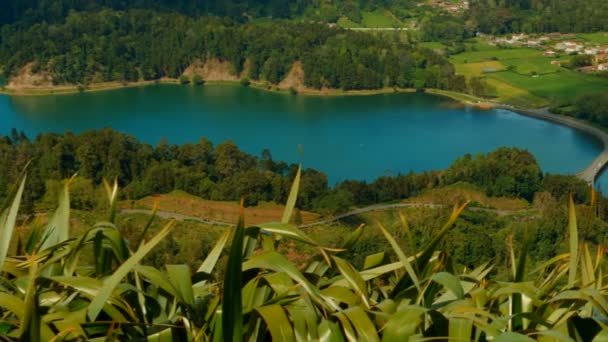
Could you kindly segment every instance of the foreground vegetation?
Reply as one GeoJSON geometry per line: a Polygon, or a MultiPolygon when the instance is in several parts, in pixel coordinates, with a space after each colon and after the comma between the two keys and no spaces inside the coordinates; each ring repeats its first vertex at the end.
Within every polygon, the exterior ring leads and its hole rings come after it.
{"type": "MultiPolygon", "coordinates": [[[[356,267],[347,260],[349,251],[359,243],[365,228],[359,227],[337,248],[325,247],[289,223],[294,208],[301,174],[298,169],[281,222],[246,227],[242,219],[234,230],[225,232],[195,272],[185,265],[167,265],[160,269],[141,262],[171,231],[173,224],[169,223],[153,236],[148,236],[150,224],[144,225],[130,245],[122,236],[116,222],[117,185],[106,185],[110,209],[107,222],[92,225],[81,235],[71,235],[69,181],[62,190],[58,208],[46,226],[31,225],[27,236],[20,231],[17,246],[8,245],[17,225],[20,200],[26,183],[24,176],[0,215],[0,262],[2,266],[0,296],[0,337],[30,341],[121,340],[144,339],[162,341],[201,340],[280,340],[291,341],[320,340],[329,341],[434,339],[520,341],[539,339],[547,341],[604,340],[608,306],[605,300],[603,250],[580,241],[574,202],[570,199],[568,215],[569,252],[556,256],[536,269],[528,269],[527,256],[531,247],[527,240],[520,246],[508,245],[512,270],[507,281],[497,281],[492,277],[493,264],[485,263],[458,272],[452,263],[452,257],[438,248],[468,203],[458,205],[442,228],[417,252],[408,253],[383,226],[377,227],[393,250],[366,255],[363,267],[356,267]],[[299,269],[279,252],[282,245],[291,241],[304,243],[317,252],[299,269]],[[226,248],[228,258],[224,270],[217,270],[217,263],[226,248]]],[[[411,233],[405,220],[401,229],[407,235],[411,233]]]]}

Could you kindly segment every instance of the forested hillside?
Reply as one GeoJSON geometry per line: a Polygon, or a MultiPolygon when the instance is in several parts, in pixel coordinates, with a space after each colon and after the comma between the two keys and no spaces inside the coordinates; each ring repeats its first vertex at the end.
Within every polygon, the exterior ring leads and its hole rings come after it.
{"type": "MultiPolygon", "coordinates": [[[[27,167],[30,175],[24,197],[24,209],[32,210],[37,203],[54,201],[58,182],[75,174],[80,175],[71,187],[79,190],[74,193],[75,209],[90,209],[95,206],[95,188],[101,184],[103,177],[118,180],[125,198],[135,199],[154,194],[183,190],[205,199],[231,201],[245,198],[245,205],[255,205],[261,201],[286,202],[290,181],[295,176],[297,165],[274,160],[270,151],[264,149],[258,157],[243,152],[234,143],[226,142],[215,145],[203,138],[193,144],[171,145],[164,141],[154,146],[143,143],[131,136],[107,129],[76,134],[42,134],[31,140],[14,129],[12,136],[0,137],[0,203],[9,194],[9,190],[18,180],[22,171],[27,167]]],[[[332,214],[348,211],[351,207],[384,203],[416,196],[425,190],[463,182],[474,185],[489,196],[521,198],[531,202],[536,192],[547,191],[555,198],[562,198],[572,191],[577,201],[583,203],[589,200],[587,184],[572,176],[544,175],[534,157],[526,150],[502,148],[485,155],[466,155],[454,162],[447,170],[379,177],[372,182],[348,179],[332,187],[324,173],[313,169],[303,169],[298,202],[298,208],[332,214]]]]}
{"type": "Polygon", "coordinates": [[[257,18],[292,18],[297,17],[310,20],[322,20],[335,23],[339,16],[345,16],[354,21],[360,20],[362,10],[373,10],[379,8],[394,9],[397,13],[401,10],[415,6],[419,0],[335,0],[331,1],[317,0],[134,0],[130,1],[114,0],[5,0],[0,3],[0,24],[20,21],[28,23],[61,21],[71,10],[78,11],[94,11],[106,8],[118,10],[137,9],[150,9],[168,12],[177,12],[191,16],[211,15],[236,19],[240,21],[245,21],[257,18]]]}
{"type": "Polygon", "coordinates": [[[469,11],[467,15],[468,19],[476,23],[479,31],[487,33],[502,34],[513,32],[592,32],[608,30],[608,2],[601,0],[509,0],[505,1],[485,0],[473,0],[469,11]]]}
{"type": "Polygon", "coordinates": [[[396,35],[381,35],[330,28],[325,25],[278,22],[270,24],[240,24],[232,20],[213,17],[194,18],[186,16],[141,10],[118,11],[104,10],[93,12],[72,12],[64,21],[54,24],[44,22],[26,27],[18,24],[4,26],[1,33],[0,52],[0,63],[9,77],[18,73],[23,66],[32,62],[32,73],[50,72],[53,84],[88,84],[93,82],[152,80],[168,77],[177,78],[193,63],[213,59],[230,62],[234,76],[266,81],[275,84],[282,80],[296,61],[302,62],[304,71],[304,85],[315,88],[374,89],[389,86],[462,90],[465,86],[464,78],[455,76],[453,68],[447,59],[431,50],[414,48],[396,35]]]}

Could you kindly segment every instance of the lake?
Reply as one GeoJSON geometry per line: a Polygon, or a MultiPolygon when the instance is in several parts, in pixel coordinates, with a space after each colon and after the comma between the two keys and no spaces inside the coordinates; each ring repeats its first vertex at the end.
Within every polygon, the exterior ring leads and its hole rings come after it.
{"type": "Polygon", "coordinates": [[[22,130],[30,137],[42,132],[79,132],[107,127],[130,134],[150,144],[156,144],[163,138],[174,144],[193,142],[204,136],[215,143],[231,140],[248,153],[259,155],[264,148],[269,148],[275,160],[299,162],[298,144],[304,147],[304,166],[319,169],[327,174],[331,183],[346,179],[373,180],[378,176],[446,168],[457,158],[467,153],[488,152],[502,146],[525,148],[535,155],[545,173],[576,173],[588,165],[602,149],[600,143],[593,138],[574,129],[527,117],[505,110],[480,110],[460,105],[452,100],[427,94],[409,93],[362,96],[323,97],[289,96],[236,86],[187,87],[168,85],[151,86],[72,95],[16,97],[0,96],[0,134],[9,134],[12,127],[22,130]]]}

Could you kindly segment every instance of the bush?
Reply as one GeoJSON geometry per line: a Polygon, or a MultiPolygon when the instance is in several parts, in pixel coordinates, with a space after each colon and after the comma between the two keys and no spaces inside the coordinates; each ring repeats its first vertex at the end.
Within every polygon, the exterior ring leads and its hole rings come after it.
{"type": "Polygon", "coordinates": [[[297,89],[296,89],[293,87],[289,87],[289,89],[288,90],[290,95],[297,95],[298,93],[297,89]]]}
{"type": "Polygon", "coordinates": [[[240,81],[241,86],[248,87],[251,83],[249,79],[250,78],[244,77],[246,78],[242,78],[240,81]]]}
{"type": "Polygon", "coordinates": [[[204,85],[205,82],[203,78],[199,75],[194,75],[192,78],[192,83],[195,85],[200,86],[204,85]]]}
{"type": "Polygon", "coordinates": [[[179,79],[179,83],[183,85],[186,85],[190,83],[190,79],[185,75],[181,75],[179,79]]]}

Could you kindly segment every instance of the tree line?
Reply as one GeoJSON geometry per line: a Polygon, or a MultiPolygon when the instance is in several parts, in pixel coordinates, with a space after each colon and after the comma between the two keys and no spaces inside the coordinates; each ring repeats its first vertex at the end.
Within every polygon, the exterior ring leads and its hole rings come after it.
{"type": "Polygon", "coordinates": [[[64,20],[55,23],[41,22],[26,26],[19,22],[3,26],[0,35],[0,63],[9,77],[18,73],[23,66],[31,62],[32,72],[48,72],[55,84],[86,84],[109,81],[131,82],[141,80],[156,80],[164,77],[179,78],[188,66],[196,62],[217,59],[229,62],[235,75],[276,84],[282,80],[296,61],[301,61],[305,72],[304,84],[313,88],[372,89],[391,87],[441,88],[462,91],[467,87],[464,78],[455,75],[453,67],[445,57],[431,50],[415,47],[403,41],[398,34],[377,34],[349,31],[321,24],[278,21],[271,24],[257,23],[240,23],[232,19],[213,17],[192,17],[179,14],[136,9],[124,11],[104,9],[98,11],[70,12],[64,20]]]}
{"type": "MultiPolygon", "coordinates": [[[[84,210],[95,204],[84,194],[93,192],[95,187],[101,184],[103,178],[118,180],[125,198],[136,199],[152,194],[183,190],[206,199],[233,201],[243,197],[247,205],[254,205],[261,201],[285,202],[298,165],[274,160],[270,151],[265,149],[258,157],[248,154],[229,141],[215,145],[203,137],[196,143],[172,145],[163,140],[154,146],[140,142],[132,136],[106,129],[75,134],[68,132],[61,134],[48,133],[39,135],[33,140],[14,129],[11,134],[0,138],[0,200],[4,199],[27,165],[28,185],[24,200],[31,211],[35,203],[52,198],[57,189],[57,182],[78,174],[80,180],[76,184],[80,190],[74,203],[81,203],[84,210]]],[[[383,203],[415,196],[425,190],[464,181],[476,185],[490,196],[520,197],[531,201],[535,192],[547,190],[556,198],[575,191],[579,202],[588,201],[588,187],[581,181],[569,176],[544,176],[534,158],[527,150],[501,148],[486,155],[466,155],[452,164],[447,170],[405,174],[381,177],[371,182],[347,180],[331,187],[325,173],[312,169],[303,170],[298,201],[298,208],[326,213],[345,212],[351,207],[383,203]]]]}
{"type": "Polygon", "coordinates": [[[475,24],[480,32],[496,34],[503,34],[515,32],[560,32],[564,33],[573,32],[587,32],[608,31],[608,22],[606,18],[608,14],[608,2],[601,0],[508,0],[504,1],[490,0],[472,0],[466,18],[475,24]]]}

